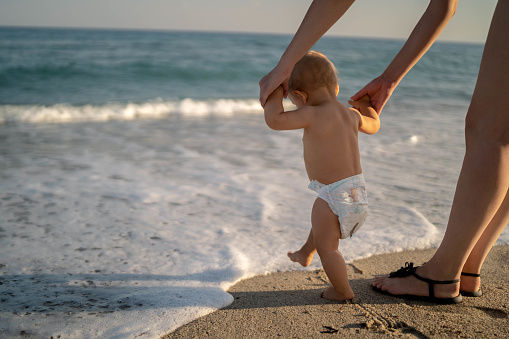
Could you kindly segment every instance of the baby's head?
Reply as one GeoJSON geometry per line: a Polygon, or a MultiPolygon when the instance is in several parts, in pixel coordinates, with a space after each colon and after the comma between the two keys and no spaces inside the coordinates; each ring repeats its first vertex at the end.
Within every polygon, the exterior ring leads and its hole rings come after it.
{"type": "Polygon", "coordinates": [[[300,91],[308,94],[313,91],[321,87],[327,88],[331,93],[335,93],[337,96],[338,82],[338,72],[332,62],[323,54],[315,51],[309,51],[303,58],[298,61],[294,67],[289,80],[289,90],[291,94],[294,91],[300,91]]]}

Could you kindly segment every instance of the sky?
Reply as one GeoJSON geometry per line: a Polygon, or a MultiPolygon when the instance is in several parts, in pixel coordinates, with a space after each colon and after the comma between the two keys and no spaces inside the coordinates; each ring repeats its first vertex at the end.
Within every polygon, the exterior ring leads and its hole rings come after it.
{"type": "MultiPolygon", "coordinates": [[[[265,0],[251,1],[229,0],[35,0],[0,0],[0,26],[73,27],[135,29],[187,30],[294,34],[312,0],[265,0]]],[[[428,5],[429,0],[357,0],[346,14],[328,33],[330,35],[393,38],[401,39],[407,37],[428,5]]],[[[456,41],[483,42],[486,37],[493,12],[496,4],[496,0],[460,0],[456,14],[442,34],[439,40],[456,41]]]]}

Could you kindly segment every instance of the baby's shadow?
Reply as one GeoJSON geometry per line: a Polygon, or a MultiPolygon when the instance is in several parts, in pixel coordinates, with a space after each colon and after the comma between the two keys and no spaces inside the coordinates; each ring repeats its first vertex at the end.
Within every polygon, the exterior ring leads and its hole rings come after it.
{"type": "Polygon", "coordinates": [[[272,308],[298,306],[325,305],[334,304],[398,304],[403,300],[379,294],[372,289],[371,284],[372,278],[367,279],[354,279],[350,280],[350,284],[356,296],[353,300],[344,302],[328,300],[321,297],[322,292],[331,285],[320,282],[306,283],[303,289],[289,290],[277,290],[277,286],[274,290],[260,291],[228,291],[234,298],[234,302],[230,305],[224,308],[231,310],[261,308],[272,308]]]}

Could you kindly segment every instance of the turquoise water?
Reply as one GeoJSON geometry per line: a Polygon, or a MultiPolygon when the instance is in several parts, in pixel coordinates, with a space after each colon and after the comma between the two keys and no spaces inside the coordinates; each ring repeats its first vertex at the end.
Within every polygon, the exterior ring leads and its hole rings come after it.
{"type": "Polygon", "coordinates": [[[0,28],[0,76],[3,80],[0,89],[0,99],[3,104],[42,104],[49,105],[57,103],[86,104],[102,104],[108,102],[140,102],[157,98],[170,99],[251,98],[256,91],[258,79],[274,61],[279,49],[288,41],[288,37],[268,37],[249,35],[201,33],[133,31],[72,30],[0,28]]]}
{"type": "MultiPolygon", "coordinates": [[[[122,104],[130,102],[139,103],[160,99],[164,101],[178,101],[187,98],[197,100],[220,99],[249,99],[257,97],[259,79],[273,67],[291,38],[291,36],[184,32],[14,28],[0,28],[0,105],[52,105],[62,103],[77,105],[102,105],[113,102],[122,104]]],[[[472,92],[482,50],[482,45],[443,43],[437,43],[410,73],[395,94],[393,100],[406,100],[409,95],[416,101],[430,101],[449,99],[455,101],[468,100],[472,92]]],[[[403,41],[327,37],[322,39],[314,48],[327,54],[341,72],[341,98],[347,98],[375,76],[381,73],[402,45],[403,41]]]]}

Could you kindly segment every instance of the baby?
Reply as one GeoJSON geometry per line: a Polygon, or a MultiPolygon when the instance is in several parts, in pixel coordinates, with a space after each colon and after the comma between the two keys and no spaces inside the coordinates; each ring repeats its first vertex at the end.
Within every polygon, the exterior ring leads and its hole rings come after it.
{"type": "Polygon", "coordinates": [[[368,134],[374,134],[379,130],[380,122],[378,115],[371,105],[369,96],[365,96],[357,101],[348,101],[355,108],[349,108],[339,102],[336,97],[339,91],[337,71],[333,64],[320,52],[310,51],[295,66],[290,76],[288,97],[296,106],[297,110],[285,112],[282,103],[284,89],[280,86],[270,95],[264,108],[265,120],[270,129],[282,130],[304,129],[303,138],[304,160],[307,173],[311,182],[309,188],[317,192],[318,196],[313,205],[311,219],[312,226],[308,239],[299,251],[287,253],[291,260],[305,266],[310,264],[315,252],[319,254],[323,267],[332,285],[321,294],[323,298],[342,301],[353,299],[354,294],[349,284],[344,258],[338,250],[339,240],[352,236],[362,225],[367,215],[368,209],[367,195],[360,162],[360,154],[358,146],[358,131],[368,134]]]}

